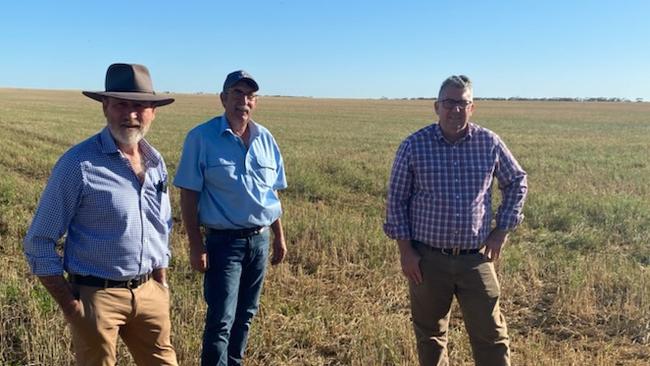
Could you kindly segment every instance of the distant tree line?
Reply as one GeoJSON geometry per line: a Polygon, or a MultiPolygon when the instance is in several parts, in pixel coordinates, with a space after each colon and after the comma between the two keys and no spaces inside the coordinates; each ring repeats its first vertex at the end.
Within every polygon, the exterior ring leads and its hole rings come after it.
{"type": "MultiPolygon", "coordinates": [[[[632,100],[626,98],[610,97],[596,97],[582,98],[560,97],[527,98],[525,97],[475,97],[474,100],[506,101],[549,101],[572,102],[633,102],[632,100]]],[[[430,97],[418,97],[416,98],[397,98],[395,99],[410,100],[436,100],[436,98],[430,97]]],[[[634,102],[643,102],[643,98],[635,98],[634,102]]],[[[383,97],[380,99],[389,99],[384,97],[383,97]]]]}
{"type": "MultiPolygon", "coordinates": [[[[498,100],[521,101],[556,101],[579,102],[632,102],[632,100],[626,98],[610,97],[594,97],[582,98],[560,97],[529,98],[520,97],[500,98],[491,98],[474,98],[477,100],[498,100]]],[[[643,98],[636,98],[633,102],[643,102],[643,98]]]]}
{"type": "MultiPolygon", "coordinates": [[[[636,103],[644,102],[644,98],[636,98],[633,100],[625,98],[613,97],[593,97],[583,98],[579,97],[575,98],[569,97],[547,97],[537,98],[515,97],[475,97],[474,100],[501,101],[543,101],[576,102],[623,102],[627,103],[632,102],[638,102],[636,103]]],[[[435,101],[436,97],[427,97],[395,98],[381,97],[380,100],[426,100],[435,101]]],[[[310,96],[295,96],[274,94],[276,95],[263,95],[270,97],[295,98],[314,98],[310,96]]],[[[214,93],[194,92],[195,95],[213,94],[214,93]]],[[[169,94],[169,91],[165,91],[164,94],[169,94]]]]}

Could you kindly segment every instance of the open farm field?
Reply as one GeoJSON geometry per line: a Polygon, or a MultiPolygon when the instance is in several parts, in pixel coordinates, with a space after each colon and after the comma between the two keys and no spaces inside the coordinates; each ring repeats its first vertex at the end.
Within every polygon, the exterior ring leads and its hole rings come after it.
{"type": "MultiPolygon", "coordinates": [[[[474,120],[499,134],[529,174],[529,192],[523,225],[511,236],[498,265],[503,296],[502,306],[510,331],[513,365],[601,366],[650,364],[650,103],[606,103],[478,101],[474,120]]],[[[281,194],[285,212],[283,217],[289,253],[284,264],[268,270],[260,311],[253,324],[246,365],[417,365],[415,342],[410,322],[406,281],[401,275],[397,247],[382,232],[387,179],[398,144],[409,134],[435,120],[432,100],[361,100],[261,97],[254,118],[273,132],[284,154],[289,188],[281,194]]],[[[60,311],[36,278],[30,275],[22,250],[22,240],[53,164],[65,150],[100,130],[105,125],[100,105],[74,91],[0,89],[0,365],[68,365],[72,363],[70,336],[60,311]]],[[[170,188],[176,225],[172,237],[173,258],[170,271],[173,340],[181,365],[198,365],[205,307],[202,296],[202,277],[190,269],[186,250],[187,242],[180,218],[178,189],[170,188]]],[[[157,110],[157,117],[147,138],[162,154],[173,177],[187,130],[222,111],[217,95],[175,95],[177,103],[157,110]]],[[[471,351],[457,308],[450,333],[451,365],[472,365],[471,351]]],[[[120,366],[132,363],[123,344],[119,351],[120,366]]]]}

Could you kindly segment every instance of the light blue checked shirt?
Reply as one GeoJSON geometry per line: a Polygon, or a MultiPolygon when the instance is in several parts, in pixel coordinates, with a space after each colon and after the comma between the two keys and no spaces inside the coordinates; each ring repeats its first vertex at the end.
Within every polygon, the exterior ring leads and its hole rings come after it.
{"type": "Polygon", "coordinates": [[[502,201],[496,213],[496,227],[508,231],[513,229],[523,221],[523,206],[527,191],[527,176],[501,139],[493,132],[474,124],[470,123],[468,133],[465,137],[453,144],[445,139],[437,122],[420,130],[407,138],[398,148],[389,183],[387,203],[387,214],[384,230],[387,236],[396,240],[417,240],[439,248],[454,248],[469,249],[480,248],[492,229],[492,179],[496,176],[502,195],[502,201]]]}
{"type": "Polygon", "coordinates": [[[225,116],[218,116],[194,128],[188,133],[174,180],[174,185],[186,189],[199,192],[199,220],[202,225],[215,229],[235,229],[269,225],[278,219],[282,213],[280,200],[276,191],[287,187],[282,156],[275,140],[267,129],[253,121],[248,122],[251,134],[249,149],[232,131],[225,116]]]}
{"type": "Polygon", "coordinates": [[[89,275],[112,280],[124,280],[150,272],[154,269],[167,267],[170,257],[168,238],[172,225],[170,204],[167,189],[167,171],[161,155],[143,139],[140,144],[145,161],[146,173],[142,186],[130,166],[128,161],[119,151],[108,129],[104,128],[100,133],[71,148],[62,156],[54,167],[24,242],[24,251],[33,273],[38,276],[59,275],[64,271],[80,275],[89,275]],[[65,235],[62,257],[54,246],[65,235]]]}

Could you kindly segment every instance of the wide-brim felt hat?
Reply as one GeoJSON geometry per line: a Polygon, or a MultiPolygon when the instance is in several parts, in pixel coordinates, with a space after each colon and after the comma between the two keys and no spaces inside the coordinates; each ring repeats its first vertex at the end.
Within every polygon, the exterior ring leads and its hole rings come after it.
{"type": "Polygon", "coordinates": [[[170,104],[174,102],[174,98],[156,94],[153,89],[152,81],[148,70],[144,65],[134,64],[115,63],[109,66],[106,73],[105,86],[105,91],[81,91],[85,96],[98,101],[103,101],[103,97],[112,97],[125,100],[151,102],[156,106],[162,106],[170,104]]]}

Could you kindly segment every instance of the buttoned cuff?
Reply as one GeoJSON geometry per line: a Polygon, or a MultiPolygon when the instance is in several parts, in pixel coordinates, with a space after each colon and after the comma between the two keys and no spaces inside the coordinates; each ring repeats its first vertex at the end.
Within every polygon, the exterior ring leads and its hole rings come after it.
{"type": "Polygon", "coordinates": [[[393,224],[385,223],[383,228],[386,235],[390,238],[396,240],[411,240],[411,231],[409,226],[405,225],[397,225],[393,224]]]}
{"type": "Polygon", "coordinates": [[[63,275],[64,272],[63,267],[62,259],[60,257],[56,258],[34,258],[28,257],[27,261],[30,267],[32,274],[40,277],[43,276],[52,276],[63,275]]]}

